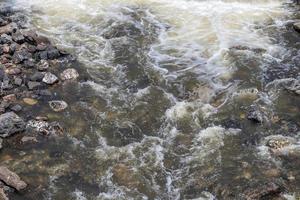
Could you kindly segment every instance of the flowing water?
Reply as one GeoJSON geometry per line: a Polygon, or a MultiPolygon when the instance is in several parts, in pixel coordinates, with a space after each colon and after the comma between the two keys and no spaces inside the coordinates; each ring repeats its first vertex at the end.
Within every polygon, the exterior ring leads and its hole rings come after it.
{"type": "Polygon", "coordinates": [[[296,80],[299,74],[300,58],[298,54],[300,37],[289,24],[297,18],[297,9],[287,2],[274,0],[107,0],[12,0],[13,4],[29,19],[28,25],[50,38],[58,47],[66,49],[78,58],[78,66],[85,75],[79,83],[63,85],[57,95],[67,101],[71,107],[65,112],[58,114],[41,107],[28,108],[62,122],[66,129],[65,137],[42,139],[36,144],[20,146],[13,143],[0,154],[2,162],[18,172],[30,185],[29,191],[15,195],[14,199],[182,199],[243,199],[251,192],[255,193],[271,183],[279,184],[285,199],[294,199],[300,196],[300,116],[299,97],[282,89],[282,84],[296,80]],[[277,156],[270,153],[265,143],[268,137],[288,136],[295,142],[277,156]],[[264,124],[255,124],[245,118],[251,106],[259,107],[264,112],[264,124]]]}

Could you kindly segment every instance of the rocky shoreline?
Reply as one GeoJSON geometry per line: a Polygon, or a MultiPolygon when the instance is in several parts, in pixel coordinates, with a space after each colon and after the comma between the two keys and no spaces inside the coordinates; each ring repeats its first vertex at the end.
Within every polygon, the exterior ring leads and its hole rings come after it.
{"type": "MultiPolygon", "coordinates": [[[[46,116],[28,116],[23,108],[36,105],[42,100],[44,101],[53,97],[52,88],[66,81],[76,80],[80,75],[75,68],[57,69],[57,64],[66,63],[75,59],[71,55],[53,45],[48,38],[37,34],[36,32],[25,27],[24,18],[15,16],[16,12],[9,6],[2,6],[0,9],[0,150],[5,147],[4,143],[6,139],[16,134],[23,134],[21,141],[36,141],[35,135],[59,135],[63,133],[62,125],[56,121],[49,121],[46,116]]],[[[0,166],[0,199],[8,199],[7,194],[13,188],[19,191],[25,189],[27,184],[21,180],[19,176],[4,166],[0,166]]],[[[68,107],[67,103],[61,99],[48,101],[48,106],[55,112],[60,112],[64,110],[68,107]]]]}

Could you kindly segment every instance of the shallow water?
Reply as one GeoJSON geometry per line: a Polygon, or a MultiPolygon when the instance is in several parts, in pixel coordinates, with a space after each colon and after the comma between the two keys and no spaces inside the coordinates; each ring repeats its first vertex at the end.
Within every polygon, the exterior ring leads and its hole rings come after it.
{"type": "Polygon", "coordinates": [[[14,195],[14,199],[213,199],[244,199],[249,192],[261,189],[269,183],[275,183],[281,187],[286,198],[295,198],[300,196],[299,96],[284,90],[279,83],[299,75],[300,58],[298,52],[300,35],[293,31],[290,23],[297,18],[297,9],[287,2],[270,0],[241,1],[231,0],[222,1],[212,0],[201,1],[175,0],[69,0],[62,1],[45,0],[15,0],[11,3],[29,18],[29,25],[52,39],[54,43],[76,55],[78,60],[77,66],[84,74],[79,83],[70,83],[59,87],[55,98],[62,98],[70,104],[69,109],[63,113],[53,113],[45,107],[46,101],[26,109],[34,114],[43,114],[54,120],[62,121],[67,131],[63,137],[51,138],[39,138],[38,144],[18,145],[16,137],[9,141],[10,148],[6,148],[0,153],[1,163],[8,165],[22,176],[30,185],[30,189],[22,194],[14,195]],[[286,152],[276,156],[270,153],[264,142],[271,135],[291,136],[296,143],[289,147],[293,153],[286,152]],[[246,118],[250,105],[259,107],[265,114],[263,125],[253,123],[246,118]]]}

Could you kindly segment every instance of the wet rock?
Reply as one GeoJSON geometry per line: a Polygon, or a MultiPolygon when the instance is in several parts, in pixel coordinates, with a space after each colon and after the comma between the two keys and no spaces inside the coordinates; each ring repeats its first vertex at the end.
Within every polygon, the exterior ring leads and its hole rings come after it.
{"type": "Polygon", "coordinates": [[[273,183],[267,183],[269,184],[264,184],[264,185],[259,187],[259,188],[250,189],[245,192],[245,198],[248,200],[266,199],[273,199],[274,197],[278,197],[282,190],[277,184],[273,183]]]}
{"type": "Polygon", "coordinates": [[[36,137],[32,137],[24,136],[21,140],[22,143],[33,142],[37,142],[37,141],[36,137]]]}
{"type": "Polygon", "coordinates": [[[59,50],[53,47],[49,47],[47,50],[47,55],[49,60],[50,58],[52,60],[60,57],[60,54],[59,50]]]}
{"type": "Polygon", "coordinates": [[[30,120],[27,125],[26,129],[28,130],[26,131],[32,131],[40,134],[47,135],[61,135],[63,132],[63,130],[59,123],[57,122],[48,123],[47,121],[41,120],[30,120]]]}
{"type": "Polygon", "coordinates": [[[15,102],[17,99],[15,94],[9,94],[11,95],[7,95],[3,97],[3,100],[9,102],[15,102]]]}
{"type": "Polygon", "coordinates": [[[35,99],[29,98],[24,98],[23,101],[25,104],[32,106],[38,103],[39,102],[35,99]]]}
{"type": "Polygon", "coordinates": [[[48,60],[48,55],[47,51],[40,51],[42,52],[37,52],[36,54],[36,58],[40,60],[48,60]]]}
{"type": "Polygon", "coordinates": [[[28,59],[30,60],[26,60],[25,59],[24,64],[23,66],[27,68],[31,68],[35,67],[35,64],[33,59],[28,59]]]}
{"type": "Polygon", "coordinates": [[[11,67],[13,68],[9,68],[4,71],[9,75],[17,75],[22,73],[22,70],[18,67],[11,67]]]}
{"type": "Polygon", "coordinates": [[[38,82],[43,80],[43,79],[45,75],[45,73],[43,72],[36,72],[31,76],[29,77],[31,81],[38,81],[38,82]]]}
{"type": "Polygon", "coordinates": [[[251,107],[249,110],[248,114],[247,115],[247,119],[252,121],[256,123],[262,123],[264,119],[263,113],[257,108],[255,107],[251,107]]]}
{"type": "Polygon", "coordinates": [[[65,110],[68,106],[68,104],[64,101],[51,101],[50,100],[49,105],[53,111],[58,112],[65,110]]]}
{"type": "Polygon", "coordinates": [[[61,76],[60,74],[62,80],[70,80],[77,79],[79,77],[79,73],[77,72],[78,71],[72,68],[71,68],[64,70],[61,74],[61,76]]]}
{"type": "Polygon", "coordinates": [[[27,184],[23,181],[21,179],[17,174],[11,171],[6,167],[2,166],[0,166],[0,179],[8,185],[14,188],[19,191],[20,191],[26,188],[27,186],[27,184]]]}
{"type": "Polygon", "coordinates": [[[25,40],[25,38],[19,30],[17,30],[17,31],[12,33],[12,37],[13,41],[18,42],[16,43],[22,44],[25,40]]]}
{"type": "Polygon", "coordinates": [[[11,23],[9,24],[8,24],[4,26],[0,27],[0,35],[5,34],[10,34],[14,32],[14,30],[18,29],[17,28],[17,24],[15,23],[11,23]]]}
{"type": "Polygon", "coordinates": [[[21,118],[13,112],[9,112],[1,115],[0,116],[0,137],[8,137],[16,133],[21,132],[25,130],[26,125],[23,119],[21,118]]]}
{"type": "Polygon", "coordinates": [[[13,88],[13,86],[14,85],[10,84],[10,80],[4,80],[1,84],[1,89],[5,90],[9,90],[13,88]]]}
{"type": "Polygon", "coordinates": [[[45,89],[46,90],[40,90],[36,91],[35,95],[36,94],[42,96],[52,96],[52,94],[49,90],[45,89]]]}
{"type": "Polygon", "coordinates": [[[29,81],[27,84],[27,85],[29,89],[30,90],[34,90],[38,89],[42,86],[41,83],[37,82],[29,81]]]}
{"type": "Polygon", "coordinates": [[[5,193],[3,188],[0,188],[0,200],[9,200],[5,193]]]}
{"type": "Polygon", "coordinates": [[[18,104],[16,105],[14,105],[10,107],[11,110],[15,112],[20,112],[22,110],[22,106],[18,104]]]}
{"type": "Polygon", "coordinates": [[[14,53],[13,58],[13,62],[17,64],[22,63],[22,62],[31,58],[31,54],[26,50],[22,49],[24,50],[17,51],[14,53]]]}
{"type": "Polygon", "coordinates": [[[14,80],[14,84],[18,86],[21,86],[23,81],[21,78],[16,77],[14,80]]]}
{"type": "Polygon", "coordinates": [[[56,76],[53,74],[49,72],[47,73],[46,73],[42,81],[47,84],[51,85],[59,81],[57,77],[58,76],[56,76]]]}
{"type": "Polygon", "coordinates": [[[44,71],[48,69],[49,67],[49,63],[45,60],[41,60],[37,65],[38,70],[40,71],[44,71]]]}
{"type": "Polygon", "coordinates": [[[293,25],[293,27],[296,31],[300,33],[300,22],[298,21],[297,23],[296,21],[293,25]]]}
{"type": "Polygon", "coordinates": [[[12,42],[12,37],[6,34],[2,34],[0,37],[0,44],[7,44],[12,42]]]}

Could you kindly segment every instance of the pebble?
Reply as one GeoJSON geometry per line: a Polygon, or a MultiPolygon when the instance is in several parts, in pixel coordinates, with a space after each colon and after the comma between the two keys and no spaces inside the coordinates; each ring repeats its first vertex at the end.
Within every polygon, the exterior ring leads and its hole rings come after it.
{"type": "Polygon", "coordinates": [[[39,71],[44,71],[48,69],[49,68],[49,64],[46,60],[42,60],[38,63],[37,67],[39,71]]]}
{"type": "Polygon", "coordinates": [[[65,110],[68,106],[68,104],[64,101],[51,101],[50,100],[49,105],[53,111],[58,112],[65,110]]]}
{"type": "Polygon", "coordinates": [[[49,72],[47,72],[44,77],[42,81],[47,84],[51,85],[59,81],[57,77],[58,76],[56,76],[53,74],[49,72]]]}
{"type": "Polygon", "coordinates": [[[29,89],[30,90],[34,90],[39,88],[40,86],[41,88],[41,83],[37,82],[29,81],[27,84],[27,85],[29,89]]]}
{"type": "Polygon", "coordinates": [[[23,101],[25,104],[33,106],[34,105],[38,103],[39,102],[35,99],[29,98],[24,98],[23,101]]]}
{"type": "Polygon", "coordinates": [[[61,76],[60,74],[62,80],[68,80],[77,79],[79,76],[79,74],[76,69],[71,68],[64,70],[61,74],[61,76]]]}

